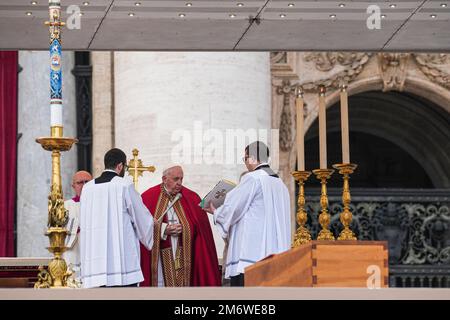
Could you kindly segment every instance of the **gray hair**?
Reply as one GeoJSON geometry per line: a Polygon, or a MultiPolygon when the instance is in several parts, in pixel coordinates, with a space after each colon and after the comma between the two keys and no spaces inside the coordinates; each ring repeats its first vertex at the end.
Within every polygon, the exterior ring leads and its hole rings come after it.
{"type": "Polygon", "coordinates": [[[164,170],[162,174],[163,177],[168,175],[171,170],[177,167],[180,167],[181,169],[183,168],[179,165],[173,165],[165,169],[164,170]]]}

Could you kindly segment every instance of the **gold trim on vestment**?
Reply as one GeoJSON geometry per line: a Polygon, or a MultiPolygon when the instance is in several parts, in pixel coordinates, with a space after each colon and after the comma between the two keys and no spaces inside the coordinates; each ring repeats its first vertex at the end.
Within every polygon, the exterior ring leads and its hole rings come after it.
{"type": "MultiPolygon", "coordinates": [[[[173,260],[172,247],[161,249],[160,245],[161,237],[161,225],[163,221],[155,224],[154,243],[151,256],[151,264],[152,286],[158,286],[158,261],[160,253],[161,257],[165,286],[189,286],[191,278],[192,258],[192,243],[190,226],[180,201],[177,201],[173,206],[182,227],[181,242],[179,239],[176,254],[177,259],[173,260]]],[[[162,216],[168,206],[170,201],[174,198],[167,193],[162,185],[154,216],[157,221],[162,216]]]]}

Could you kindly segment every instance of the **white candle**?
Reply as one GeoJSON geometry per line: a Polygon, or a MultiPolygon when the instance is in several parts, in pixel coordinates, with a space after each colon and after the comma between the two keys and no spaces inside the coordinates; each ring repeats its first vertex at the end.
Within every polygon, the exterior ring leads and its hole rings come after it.
{"type": "Polygon", "coordinates": [[[51,104],[51,116],[50,114],[51,120],[51,127],[58,126],[63,126],[62,116],[63,116],[62,104],[51,104]]]}
{"type": "Polygon", "coordinates": [[[326,134],[326,120],[325,97],[325,87],[320,85],[319,92],[319,141],[320,169],[327,169],[327,155],[326,134]]]}
{"type": "Polygon", "coordinates": [[[304,110],[303,112],[304,104],[301,90],[298,89],[296,98],[297,130],[297,170],[301,171],[305,171],[305,167],[304,146],[304,110]]]}
{"type": "Polygon", "coordinates": [[[342,146],[342,163],[346,164],[350,163],[349,146],[349,131],[348,108],[348,95],[347,90],[345,85],[343,85],[340,92],[341,112],[341,124],[342,146]]]}

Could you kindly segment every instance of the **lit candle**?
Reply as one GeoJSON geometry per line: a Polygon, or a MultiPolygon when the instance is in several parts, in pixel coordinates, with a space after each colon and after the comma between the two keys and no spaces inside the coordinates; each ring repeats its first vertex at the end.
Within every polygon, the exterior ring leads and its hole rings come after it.
{"type": "Polygon", "coordinates": [[[297,88],[296,106],[297,124],[297,138],[296,136],[297,144],[297,170],[301,171],[305,171],[304,143],[304,113],[303,108],[304,110],[303,93],[301,88],[297,88]]]}
{"type": "Polygon", "coordinates": [[[327,169],[327,155],[326,134],[326,120],[325,97],[325,87],[320,85],[319,90],[319,143],[320,169],[327,169]]]}
{"type": "Polygon", "coordinates": [[[341,86],[340,96],[341,110],[341,124],[342,146],[342,163],[346,164],[350,163],[349,148],[349,137],[348,102],[348,95],[346,86],[345,84],[341,86]]]}

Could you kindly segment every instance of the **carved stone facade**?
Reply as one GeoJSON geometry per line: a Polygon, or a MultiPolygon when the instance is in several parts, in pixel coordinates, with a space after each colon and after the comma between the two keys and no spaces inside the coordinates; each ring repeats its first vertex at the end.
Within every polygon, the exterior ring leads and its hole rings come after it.
{"type": "MultiPolygon", "coordinates": [[[[326,102],[327,108],[339,101],[339,85],[343,83],[348,84],[349,96],[366,91],[396,91],[412,93],[425,98],[441,107],[450,113],[450,54],[400,53],[324,52],[273,52],[271,58],[272,88],[272,127],[280,130],[280,170],[281,176],[290,189],[293,209],[295,204],[295,187],[291,174],[296,167],[296,146],[293,140],[296,132],[294,91],[295,87],[299,85],[303,88],[305,105],[305,133],[309,128],[316,119],[318,114],[318,103],[317,94],[319,85],[323,85],[327,88],[326,102]]],[[[311,170],[316,168],[305,168],[311,170]]]]}

